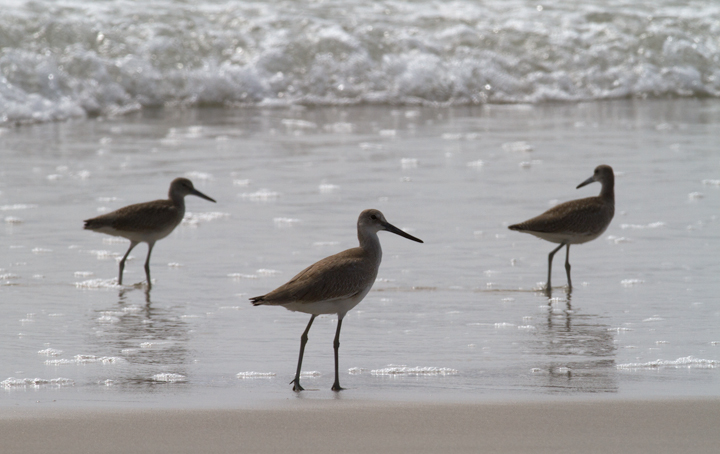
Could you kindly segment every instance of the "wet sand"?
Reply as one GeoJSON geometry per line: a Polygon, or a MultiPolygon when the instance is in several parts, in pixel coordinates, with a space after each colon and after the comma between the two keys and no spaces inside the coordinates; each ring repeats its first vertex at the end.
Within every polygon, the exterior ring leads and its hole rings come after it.
{"type": "Polygon", "coordinates": [[[716,453],[720,442],[720,433],[717,424],[720,419],[720,399],[644,400],[609,400],[603,399],[461,404],[291,400],[276,408],[215,410],[197,409],[106,410],[0,409],[0,436],[3,453],[161,453],[203,452],[208,453],[241,452],[264,453],[440,452],[557,453],[716,453]]]}

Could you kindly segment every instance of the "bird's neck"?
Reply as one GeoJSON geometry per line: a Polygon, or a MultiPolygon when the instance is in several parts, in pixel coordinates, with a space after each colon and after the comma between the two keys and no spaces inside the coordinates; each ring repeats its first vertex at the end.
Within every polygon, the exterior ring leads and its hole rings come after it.
{"type": "Polygon", "coordinates": [[[604,200],[613,204],[614,204],[614,179],[612,179],[603,183],[601,191],[599,197],[604,200]]]}
{"type": "Polygon", "coordinates": [[[365,252],[369,256],[376,258],[376,260],[380,261],[382,256],[382,251],[377,233],[378,232],[363,232],[359,230],[358,233],[359,245],[365,252]]]}
{"type": "Polygon", "coordinates": [[[171,192],[169,194],[169,199],[178,210],[184,213],[185,209],[184,196],[171,192]]]}

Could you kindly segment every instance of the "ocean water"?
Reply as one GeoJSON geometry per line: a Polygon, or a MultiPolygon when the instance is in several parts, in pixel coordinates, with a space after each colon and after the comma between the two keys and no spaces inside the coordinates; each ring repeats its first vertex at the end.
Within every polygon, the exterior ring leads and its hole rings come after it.
{"type": "Polygon", "coordinates": [[[658,398],[720,394],[719,272],[720,142],[720,8],[713,2],[440,2],[150,2],[109,1],[0,2],[0,394],[0,406],[236,406],[285,402],[293,398],[327,399],[470,400],[604,396],[658,398]],[[270,291],[316,260],[356,245],[356,217],[364,208],[380,208],[391,223],[426,241],[421,245],[382,231],[383,261],[374,289],[344,320],[340,349],[342,393],[332,393],[334,316],[318,317],[311,331],[304,362],[303,394],[291,392],[300,336],[310,317],[275,307],[252,307],[247,298],[270,291]],[[556,256],[552,295],[540,293],[552,244],[506,229],[563,201],[598,194],[599,184],[575,189],[600,164],[612,165],[616,174],[616,216],[607,231],[594,242],[572,247],[573,292],[564,289],[563,251],[556,256]],[[151,292],[142,285],[145,244],[134,249],[125,269],[125,287],[116,286],[117,262],[127,249],[126,241],[82,230],[82,220],[129,204],[165,197],[171,179],[185,175],[218,204],[188,196],[186,221],[153,249],[151,292]]]}
{"type": "MultiPolygon", "coordinates": [[[[313,261],[357,244],[355,222],[362,208],[378,207],[392,223],[425,240],[421,245],[382,231],[383,261],[375,288],[344,320],[340,349],[342,398],[459,400],[603,395],[624,397],[717,396],[720,385],[720,308],[718,304],[718,207],[720,203],[720,103],[716,100],[628,100],[586,103],[434,108],[353,107],[149,110],[114,118],[40,124],[6,129],[0,137],[2,233],[0,355],[4,405],[34,405],[35,401],[73,405],[146,405],[219,406],[279,401],[296,396],[290,389],[300,337],[309,317],[277,307],[252,307],[247,298],[272,290],[313,261]],[[556,260],[552,296],[540,292],[552,244],[507,229],[507,225],[536,215],[557,202],[599,193],[599,184],[575,189],[601,162],[613,165],[616,172],[617,216],[600,239],[572,248],[574,291],[566,291],[562,252],[556,260]],[[152,262],[154,285],[149,293],[142,285],[146,245],[137,246],[126,266],[124,287],[116,286],[117,264],[128,242],[82,230],[82,220],[127,204],[163,197],[172,178],[185,175],[218,204],[188,196],[186,221],[155,247],[152,262]]],[[[311,332],[304,362],[306,398],[332,398],[334,316],[318,317],[311,332]]]]}
{"type": "Polygon", "coordinates": [[[282,1],[240,2],[221,0],[193,2],[165,0],[142,4],[126,0],[88,1],[68,0],[54,2],[0,1],[0,125],[121,114],[150,107],[173,106],[399,105],[479,105],[487,103],[527,103],[657,97],[717,97],[720,93],[720,7],[715,1],[589,1],[583,2],[503,0],[472,1],[282,1]]]}

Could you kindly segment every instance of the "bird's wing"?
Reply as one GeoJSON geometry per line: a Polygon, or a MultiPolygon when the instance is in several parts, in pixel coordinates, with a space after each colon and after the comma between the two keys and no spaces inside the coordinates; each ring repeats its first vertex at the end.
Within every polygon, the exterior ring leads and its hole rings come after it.
{"type": "Polygon", "coordinates": [[[347,250],[319,261],[303,270],[288,282],[267,294],[252,299],[258,303],[276,305],[286,304],[291,302],[308,303],[350,298],[364,291],[375,281],[377,268],[366,260],[362,260],[360,248],[347,250]]]}
{"type": "Polygon", "coordinates": [[[556,206],[548,210],[544,213],[538,216],[517,225],[518,229],[544,233],[587,233],[604,226],[604,222],[598,222],[607,218],[605,210],[613,208],[602,203],[597,197],[590,197],[590,198],[574,200],[556,206]]]}
{"type": "Polygon", "coordinates": [[[85,221],[85,228],[90,230],[105,227],[110,227],[118,230],[131,232],[134,231],[145,231],[149,229],[161,230],[176,225],[180,222],[178,209],[168,200],[155,200],[157,201],[136,204],[127,206],[106,214],[85,221]]]}

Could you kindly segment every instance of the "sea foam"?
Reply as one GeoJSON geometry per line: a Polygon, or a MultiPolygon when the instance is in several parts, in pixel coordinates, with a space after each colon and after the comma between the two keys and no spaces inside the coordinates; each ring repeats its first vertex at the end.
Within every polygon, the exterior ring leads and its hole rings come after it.
{"type": "MultiPolygon", "coordinates": [[[[547,101],[583,101],[635,97],[720,97],[720,62],[717,38],[719,5],[708,0],[694,2],[692,7],[670,0],[640,3],[593,0],[580,3],[547,0],[540,9],[536,3],[504,0],[439,2],[401,0],[380,6],[366,0],[349,0],[345,2],[238,2],[222,0],[203,2],[154,2],[152,7],[127,8],[125,0],[94,2],[71,0],[63,2],[3,2],[0,29],[9,30],[0,39],[0,124],[43,122],[98,115],[117,115],[152,107],[224,105],[232,106],[343,105],[368,104],[403,105],[459,105],[493,103],[537,103],[547,101]]],[[[284,120],[285,127],[299,132],[316,129],[314,123],[284,120]]]]}

